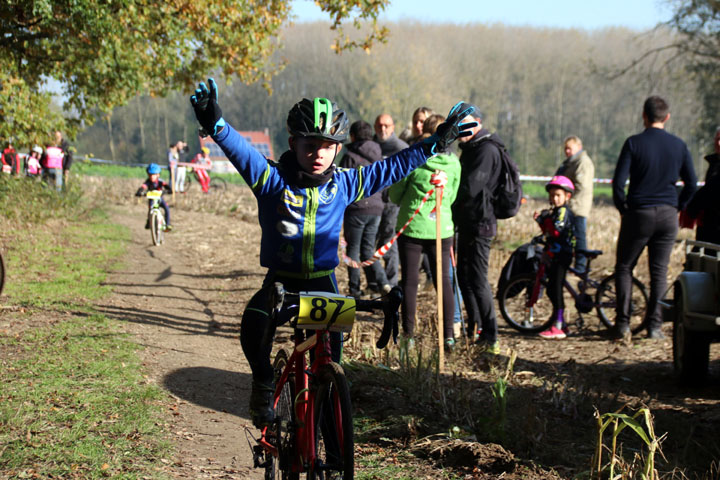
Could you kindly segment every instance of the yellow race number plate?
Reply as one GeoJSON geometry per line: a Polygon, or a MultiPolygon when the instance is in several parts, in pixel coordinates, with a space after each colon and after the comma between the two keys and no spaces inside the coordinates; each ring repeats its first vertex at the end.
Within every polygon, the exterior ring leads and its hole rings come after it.
{"type": "Polygon", "coordinates": [[[331,324],[329,331],[350,332],[355,318],[356,305],[354,298],[326,292],[300,292],[300,305],[297,324],[298,328],[317,330],[327,328],[327,324],[331,324]]]}
{"type": "Polygon", "coordinates": [[[163,192],[160,190],[151,190],[153,191],[149,191],[146,193],[146,197],[150,199],[158,199],[162,197],[163,192]]]}

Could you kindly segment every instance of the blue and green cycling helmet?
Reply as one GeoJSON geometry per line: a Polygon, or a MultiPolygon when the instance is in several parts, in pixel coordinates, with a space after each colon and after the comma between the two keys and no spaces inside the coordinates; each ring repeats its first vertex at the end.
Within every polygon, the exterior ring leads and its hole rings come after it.
{"type": "Polygon", "coordinates": [[[161,169],[159,165],[155,163],[152,163],[147,166],[146,170],[149,175],[155,174],[159,174],[161,171],[161,169]]]}
{"type": "Polygon", "coordinates": [[[288,115],[287,122],[287,128],[290,135],[298,137],[318,138],[341,143],[347,139],[349,128],[349,123],[347,114],[328,99],[319,97],[312,100],[305,98],[293,106],[288,115]]]}

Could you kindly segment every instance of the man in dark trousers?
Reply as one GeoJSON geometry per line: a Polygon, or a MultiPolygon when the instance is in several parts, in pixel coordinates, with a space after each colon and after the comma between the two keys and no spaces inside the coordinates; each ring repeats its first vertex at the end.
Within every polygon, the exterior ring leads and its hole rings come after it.
{"type": "MultiPolygon", "coordinates": [[[[377,116],[374,125],[375,134],[373,140],[380,145],[383,158],[387,158],[408,147],[407,143],[397,137],[394,132],[394,121],[389,114],[384,113],[377,116]]],[[[377,234],[377,248],[387,243],[395,234],[395,229],[399,206],[389,201],[387,188],[382,194],[384,206],[377,234]]],[[[385,272],[388,283],[393,286],[398,285],[399,275],[399,256],[397,243],[393,243],[392,247],[384,254],[385,272]]],[[[377,289],[377,285],[371,285],[371,288],[377,289]]]]}
{"type": "Polygon", "coordinates": [[[617,301],[615,326],[610,332],[612,339],[628,338],[631,334],[630,330],[631,274],[643,249],[647,246],[650,275],[650,294],[646,313],[647,337],[651,339],[663,339],[662,321],[659,302],[666,289],[667,266],[678,229],[678,210],[683,209],[695,192],[697,180],[689,150],[681,139],[665,131],[665,124],[670,119],[669,106],[663,98],[651,95],[644,103],[642,116],[645,129],[642,133],[629,137],[622,147],[613,178],[613,200],[622,217],[618,240],[615,266],[617,301]],[[679,195],[675,184],[680,177],[685,185],[679,195]],[[630,181],[627,195],[624,189],[629,176],[630,181]]]}
{"type": "Polygon", "coordinates": [[[477,327],[482,327],[477,342],[482,352],[498,354],[500,350],[497,338],[497,322],[492,291],[488,278],[488,272],[491,242],[497,231],[497,221],[493,211],[492,198],[499,182],[502,162],[502,156],[498,145],[504,145],[496,133],[490,133],[482,124],[483,116],[476,107],[474,113],[463,120],[463,122],[477,121],[478,125],[472,129],[472,135],[462,138],[459,144],[460,152],[461,176],[456,199],[453,205],[453,220],[457,229],[458,278],[468,317],[467,332],[470,339],[474,338],[477,327]]]}

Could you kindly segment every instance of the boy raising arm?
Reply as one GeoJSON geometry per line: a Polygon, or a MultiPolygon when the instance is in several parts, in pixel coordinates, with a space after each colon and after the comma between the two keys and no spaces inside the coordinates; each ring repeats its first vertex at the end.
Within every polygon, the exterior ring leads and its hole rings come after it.
{"type": "MultiPolygon", "coordinates": [[[[253,380],[250,401],[250,415],[257,428],[272,422],[273,373],[270,361],[271,341],[262,342],[269,318],[267,297],[273,282],[282,282],[288,291],[317,291],[338,292],[334,270],[339,262],[337,255],[340,231],[346,206],[358,200],[370,196],[404,177],[434,154],[441,151],[474,125],[459,122],[475,109],[461,102],[453,107],[446,122],[429,138],[382,161],[354,169],[336,168],[334,161],[348,135],[348,119],[346,113],[326,98],[304,99],[294,105],[288,114],[289,150],[282,154],[278,162],[268,160],[250,146],[223,118],[217,99],[217,87],[214,79],[208,79],[208,85],[201,83],[190,100],[199,123],[220,147],[250,187],[257,200],[259,222],[262,230],[260,264],[268,270],[262,286],[245,307],[241,325],[241,344],[252,371],[253,380]]],[[[333,361],[340,362],[341,336],[335,332],[331,340],[333,361]]]]}

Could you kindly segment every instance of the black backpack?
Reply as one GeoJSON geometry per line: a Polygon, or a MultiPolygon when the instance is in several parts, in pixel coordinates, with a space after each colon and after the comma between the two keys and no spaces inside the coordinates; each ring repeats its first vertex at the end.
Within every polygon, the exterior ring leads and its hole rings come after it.
{"type": "Polygon", "coordinates": [[[523,196],[522,185],[519,178],[519,171],[517,166],[512,159],[504,146],[490,138],[489,140],[497,147],[501,154],[501,172],[498,184],[493,196],[493,210],[494,214],[497,219],[507,219],[516,215],[520,208],[523,196]]]}

